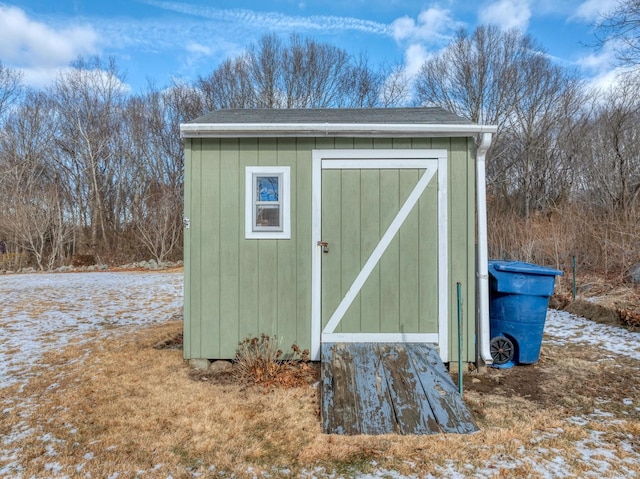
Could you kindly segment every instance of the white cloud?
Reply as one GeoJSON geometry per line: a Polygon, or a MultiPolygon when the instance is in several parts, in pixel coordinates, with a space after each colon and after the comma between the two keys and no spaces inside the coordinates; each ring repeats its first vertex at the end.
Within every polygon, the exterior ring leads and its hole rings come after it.
{"type": "Polygon", "coordinates": [[[28,18],[23,10],[15,7],[0,5],[0,57],[4,61],[20,67],[37,68],[66,65],[80,55],[95,54],[96,50],[97,34],[89,27],[78,26],[59,30],[55,30],[42,23],[34,21],[28,18]]]}
{"type": "Polygon", "coordinates": [[[397,41],[403,40],[411,36],[413,31],[415,30],[415,21],[411,18],[407,16],[398,19],[393,22],[391,26],[393,32],[393,36],[397,41]]]}
{"type": "Polygon", "coordinates": [[[156,0],[142,0],[145,4],[166,10],[193,16],[225,22],[230,25],[236,24],[279,32],[304,31],[358,31],[371,34],[386,35],[391,35],[388,25],[378,22],[349,17],[327,16],[295,16],[282,14],[275,12],[257,12],[245,9],[221,9],[213,7],[201,6],[180,2],[156,0]]]}
{"type": "Polygon", "coordinates": [[[616,51],[618,44],[618,42],[612,40],[605,43],[600,50],[580,58],[576,62],[582,71],[598,74],[612,70],[614,64],[616,59],[616,51]]]}
{"type": "Polygon", "coordinates": [[[618,4],[620,0],[587,0],[579,5],[574,14],[569,18],[572,20],[580,20],[588,22],[597,22],[602,15],[609,11],[613,10],[618,4]]]}
{"type": "Polygon", "coordinates": [[[190,53],[200,56],[208,56],[212,54],[212,49],[205,45],[195,42],[191,42],[186,46],[186,50],[190,53]]]}
{"type": "MultiPolygon", "coordinates": [[[[422,66],[429,57],[431,53],[445,47],[454,37],[457,30],[465,26],[462,22],[455,20],[451,11],[437,6],[433,6],[420,12],[416,19],[406,16],[396,19],[391,25],[392,36],[404,49],[404,63],[400,71],[393,72],[392,76],[402,76],[412,85],[422,66]]],[[[390,78],[388,82],[392,82],[394,78],[390,78]]]]}
{"type": "Polygon", "coordinates": [[[206,45],[196,42],[190,42],[185,46],[187,55],[182,68],[186,70],[190,69],[200,61],[210,57],[214,54],[214,50],[210,47],[206,45]]]}
{"type": "Polygon", "coordinates": [[[405,56],[405,62],[404,71],[409,78],[415,78],[419,72],[420,69],[429,56],[425,48],[419,44],[412,44],[406,49],[405,56]]]}
{"type": "Polygon", "coordinates": [[[515,29],[526,31],[532,14],[528,0],[499,0],[482,7],[479,11],[479,21],[483,24],[491,24],[496,25],[504,30],[515,29]]]}
{"type": "Polygon", "coordinates": [[[604,71],[588,79],[586,85],[587,89],[591,89],[593,91],[611,91],[619,82],[620,78],[620,74],[625,71],[621,69],[613,69],[608,71],[604,71]]]}
{"type": "Polygon", "coordinates": [[[418,42],[422,42],[430,44],[438,44],[451,38],[453,34],[462,24],[454,19],[450,10],[440,8],[436,6],[421,11],[416,20],[406,16],[397,19],[391,25],[392,34],[396,41],[401,41],[408,40],[413,43],[418,42]]]}
{"type": "Polygon", "coordinates": [[[620,74],[624,73],[628,68],[622,67],[613,67],[616,63],[616,50],[617,46],[615,41],[609,41],[604,44],[603,48],[596,52],[579,58],[576,63],[580,70],[583,74],[589,88],[601,90],[608,90],[615,86],[619,80],[620,74]]]}
{"type": "Polygon", "coordinates": [[[36,87],[42,87],[54,80],[57,74],[79,56],[96,54],[98,50],[96,46],[99,37],[91,27],[79,26],[55,30],[43,23],[32,20],[19,8],[0,4],[0,58],[4,64],[22,72],[25,84],[36,87]]]}

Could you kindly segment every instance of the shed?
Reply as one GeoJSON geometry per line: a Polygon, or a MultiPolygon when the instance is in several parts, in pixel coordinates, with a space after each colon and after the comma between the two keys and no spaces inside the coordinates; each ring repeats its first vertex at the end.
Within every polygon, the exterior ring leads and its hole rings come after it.
{"type": "Polygon", "coordinates": [[[489,347],[484,156],[496,127],[475,124],[440,108],[396,108],[392,109],[252,109],[216,111],[179,126],[185,147],[184,238],[184,355],[186,359],[233,359],[240,341],[263,334],[280,338],[284,352],[294,343],[310,350],[312,359],[319,361],[323,342],[434,343],[444,363],[458,358],[457,283],[462,284],[464,320],[462,357],[465,362],[490,361],[489,347]]]}

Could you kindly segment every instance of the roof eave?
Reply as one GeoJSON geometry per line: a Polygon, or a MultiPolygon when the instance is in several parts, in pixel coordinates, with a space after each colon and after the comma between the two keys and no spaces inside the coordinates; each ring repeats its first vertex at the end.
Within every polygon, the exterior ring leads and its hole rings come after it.
{"type": "Polygon", "coordinates": [[[217,138],[240,137],[320,137],[324,136],[341,137],[410,137],[433,136],[473,136],[483,133],[494,133],[498,130],[496,126],[471,124],[427,124],[413,123],[409,124],[365,123],[349,124],[327,123],[186,123],[180,125],[180,133],[182,138],[217,138]]]}

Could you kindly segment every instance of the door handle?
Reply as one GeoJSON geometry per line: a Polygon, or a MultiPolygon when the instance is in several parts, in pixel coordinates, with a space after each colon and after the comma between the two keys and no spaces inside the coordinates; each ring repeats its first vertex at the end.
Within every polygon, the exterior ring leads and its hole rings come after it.
{"type": "Polygon", "coordinates": [[[328,242],[324,241],[318,241],[317,244],[318,246],[322,246],[323,250],[323,253],[328,253],[329,251],[329,246],[328,242]]]}

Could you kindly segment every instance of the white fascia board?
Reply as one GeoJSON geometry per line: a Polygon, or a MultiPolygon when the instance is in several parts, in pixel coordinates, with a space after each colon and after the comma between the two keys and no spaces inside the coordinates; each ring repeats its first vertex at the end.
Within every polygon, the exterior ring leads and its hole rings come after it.
{"type": "Polygon", "coordinates": [[[273,123],[188,123],[180,125],[181,138],[193,138],[206,137],[213,138],[236,137],[317,137],[321,136],[348,137],[384,137],[449,136],[473,136],[483,133],[494,133],[498,130],[496,126],[471,124],[391,124],[379,123],[369,124],[365,123],[351,124],[327,123],[293,123],[289,124],[273,123]]]}

